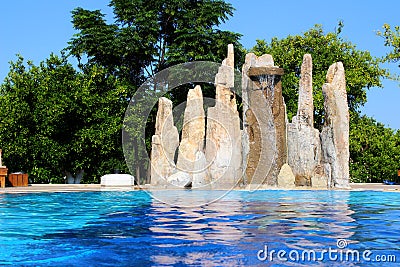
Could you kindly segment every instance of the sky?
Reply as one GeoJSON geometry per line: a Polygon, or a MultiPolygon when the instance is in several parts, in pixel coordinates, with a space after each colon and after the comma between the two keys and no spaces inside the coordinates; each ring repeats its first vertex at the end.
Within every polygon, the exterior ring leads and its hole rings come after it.
{"type": "MultiPolygon", "coordinates": [[[[355,44],[359,50],[369,50],[373,56],[380,57],[385,55],[389,50],[384,44],[384,40],[376,35],[376,31],[381,29],[383,24],[400,25],[400,17],[397,13],[400,9],[400,1],[396,0],[377,1],[341,0],[330,1],[312,0],[295,1],[245,0],[228,0],[235,8],[234,16],[221,26],[222,29],[237,32],[243,35],[241,41],[246,48],[254,47],[256,39],[264,39],[268,41],[273,37],[283,38],[289,35],[302,34],[316,24],[321,24],[326,32],[334,30],[340,20],[344,21],[344,27],[341,34],[343,38],[355,44]]],[[[26,59],[32,60],[36,64],[45,59],[52,53],[58,54],[67,44],[75,32],[71,22],[71,12],[74,8],[79,7],[92,10],[99,9],[106,14],[109,21],[113,20],[112,8],[108,7],[109,0],[15,0],[11,1],[1,1],[0,16],[0,80],[4,80],[9,70],[9,62],[16,60],[16,54],[20,54],[26,59]]],[[[372,88],[367,92],[368,102],[361,110],[361,112],[394,129],[400,129],[400,87],[398,82],[387,80],[383,80],[383,88],[372,88]]],[[[400,70],[395,63],[382,65],[393,73],[400,74],[400,70]]]]}

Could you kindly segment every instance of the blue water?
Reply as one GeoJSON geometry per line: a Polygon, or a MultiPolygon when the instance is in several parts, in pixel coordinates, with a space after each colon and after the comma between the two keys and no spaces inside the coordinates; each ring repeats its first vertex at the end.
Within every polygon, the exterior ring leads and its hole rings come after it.
{"type": "Polygon", "coordinates": [[[160,202],[144,191],[16,194],[0,194],[0,265],[27,266],[310,266],[393,266],[393,256],[400,262],[400,193],[328,191],[259,191],[255,192],[235,191],[212,203],[206,200],[214,200],[222,194],[217,191],[162,191],[163,197],[182,204],[203,203],[201,207],[179,208],[160,202]],[[309,250],[317,251],[317,260],[296,258],[296,254],[309,250]],[[343,254],[349,250],[358,250],[361,261],[350,257],[346,260],[343,254]],[[282,250],[284,254],[280,259],[276,253],[265,257],[265,250],[282,250]],[[329,257],[321,252],[330,248],[338,250],[329,257]],[[364,260],[361,255],[367,250],[371,251],[364,260]],[[376,256],[388,262],[376,262],[376,256]]]}

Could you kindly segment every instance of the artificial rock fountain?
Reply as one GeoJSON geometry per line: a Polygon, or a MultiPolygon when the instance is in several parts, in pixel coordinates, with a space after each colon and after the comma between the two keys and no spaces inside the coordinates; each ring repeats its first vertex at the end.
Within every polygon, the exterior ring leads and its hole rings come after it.
{"type": "Polygon", "coordinates": [[[245,152],[244,158],[248,160],[244,161],[246,171],[245,176],[246,184],[255,185],[264,184],[272,186],[277,185],[277,177],[282,166],[286,161],[287,156],[286,141],[286,109],[282,95],[281,77],[283,74],[283,69],[275,66],[271,55],[265,55],[258,57],[251,53],[246,55],[245,63],[242,70],[242,94],[244,105],[244,115],[243,125],[244,132],[243,145],[245,152]]]}
{"type": "Polygon", "coordinates": [[[200,86],[190,90],[184,114],[184,122],[181,141],[172,118],[172,102],[165,98],[160,98],[156,122],[156,132],[152,139],[151,170],[151,185],[160,188],[188,187],[206,189],[230,189],[236,187],[256,188],[262,187],[284,187],[307,186],[321,188],[347,188],[349,180],[349,119],[344,70],[342,62],[332,64],[327,73],[327,80],[322,89],[325,101],[325,124],[321,133],[313,127],[314,119],[312,72],[312,55],[306,54],[303,59],[299,89],[299,101],[297,115],[293,117],[292,122],[288,122],[285,103],[282,94],[281,78],[284,73],[282,68],[275,66],[271,55],[257,56],[251,53],[246,55],[245,63],[242,70],[242,91],[243,113],[242,129],[236,102],[236,96],[233,90],[234,84],[234,60],[233,45],[228,45],[228,57],[223,62],[215,78],[216,95],[215,106],[208,108],[206,116],[203,106],[203,98],[200,86]],[[178,156],[176,164],[173,155],[178,148],[178,156]]]}

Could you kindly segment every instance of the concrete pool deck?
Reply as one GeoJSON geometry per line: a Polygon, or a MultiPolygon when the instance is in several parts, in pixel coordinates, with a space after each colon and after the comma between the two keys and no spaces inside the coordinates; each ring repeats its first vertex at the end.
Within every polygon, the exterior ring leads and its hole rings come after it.
{"type": "Polygon", "coordinates": [[[12,187],[0,188],[0,193],[26,193],[49,192],[81,192],[102,191],[128,191],[137,189],[139,188],[129,186],[119,187],[103,187],[99,184],[29,184],[29,187],[12,187]]]}
{"type": "MultiPolygon", "coordinates": [[[[103,191],[125,191],[140,190],[140,188],[136,186],[122,186],[118,187],[108,186],[104,187],[99,184],[32,184],[27,187],[12,187],[0,188],[0,193],[27,193],[50,192],[80,192],[103,191]]],[[[392,192],[400,192],[400,185],[385,185],[381,183],[350,183],[351,188],[350,191],[366,191],[371,190],[375,191],[392,192]]],[[[322,190],[305,187],[297,187],[292,190],[322,190]]],[[[267,188],[275,190],[279,188],[267,188]]]]}

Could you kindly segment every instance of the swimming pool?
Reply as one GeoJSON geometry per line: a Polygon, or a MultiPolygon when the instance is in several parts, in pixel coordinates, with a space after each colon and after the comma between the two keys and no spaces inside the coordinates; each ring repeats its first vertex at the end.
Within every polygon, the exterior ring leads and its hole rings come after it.
{"type": "MultiPolygon", "coordinates": [[[[200,207],[178,208],[157,201],[144,191],[10,194],[0,194],[0,265],[47,266],[243,266],[271,266],[327,265],[334,266],[388,266],[400,261],[400,194],[368,191],[359,192],[337,191],[233,191],[217,201],[200,207]],[[357,263],[357,251],[360,258],[357,263]]],[[[212,199],[221,192],[184,190],[180,191],[165,191],[161,194],[177,201],[191,201],[212,199]]]]}

